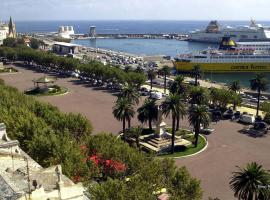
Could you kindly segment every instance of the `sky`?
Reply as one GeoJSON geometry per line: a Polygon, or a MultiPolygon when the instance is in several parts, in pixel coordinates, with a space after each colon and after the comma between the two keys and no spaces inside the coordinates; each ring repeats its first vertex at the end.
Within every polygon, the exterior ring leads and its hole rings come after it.
{"type": "Polygon", "coordinates": [[[11,15],[16,21],[31,20],[214,20],[247,20],[252,19],[270,21],[269,11],[270,5],[270,0],[186,0],[0,0],[0,4],[1,10],[0,15],[0,19],[5,20],[11,15]]]}

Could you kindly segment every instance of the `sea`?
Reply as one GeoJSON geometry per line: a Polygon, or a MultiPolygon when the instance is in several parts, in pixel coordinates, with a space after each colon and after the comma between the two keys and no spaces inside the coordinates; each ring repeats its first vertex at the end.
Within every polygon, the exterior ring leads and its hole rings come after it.
{"type": "MultiPolygon", "coordinates": [[[[96,26],[96,30],[98,34],[167,34],[171,33],[186,34],[197,29],[204,29],[208,25],[209,21],[176,21],[172,20],[158,21],[152,21],[122,20],[118,21],[108,20],[91,20],[77,21],[16,21],[17,32],[22,33],[42,33],[57,32],[59,26],[73,26],[76,34],[88,34],[90,26],[96,26]]],[[[106,49],[134,54],[142,56],[163,55],[168,55],[173,57],[179,54],[203,50],[207,48],[216,48],[218,45],[174,40],[164,39],[102,39],[92,40],[73,40],[72,43],[74,43],[90,47],[106,49]]],[[[211,73],[213,74],[204,74],[204,78],[206,78],[217,82],[228,83],[238,79],[243,87],[249,87],[249,80],[256,75],[252,73],[231,73],[217,74],[211,73]]],[[[220,25],[225,26],[233,26],[231,27],[249,25],[250,21],[219,21],[220,25]]],[[[256,22],[265,26],[270,26],[270,21],[260,21],[256,22]]],[[[270,72],[265,75],[270,81],[270,72]]]]}

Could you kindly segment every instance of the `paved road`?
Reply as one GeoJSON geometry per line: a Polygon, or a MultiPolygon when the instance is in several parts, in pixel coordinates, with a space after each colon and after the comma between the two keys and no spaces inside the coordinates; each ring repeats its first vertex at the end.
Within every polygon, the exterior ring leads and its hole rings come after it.
{"type": "MultiPolygon", "coordinates": [[[[235,165],[245,166],[247,162],[256,161],[264,166],[265,168],[270,169],[270,161],[269,157],[270,143],[270,135],[263,138],[254,138],[238,132],[244,126],[239,124],[228,121],[223,121],[216,124],[210,125],[217,130],[212,135],[208,136],[209,146],[206,151],[194,157],[179,159],[175,160],[178,166],[187,166],[192,175],[200,179],[204,193],[204,199],[208,199],[209,196],[214,197],[218,197],[223,200],[229,200],[234,199],[233,194],[229,187],[229,181],[231,174],[235,169],[235,165]]],[[[67,95],[61,96],[39,97],[40,100],[49,102],[58,107],[65,112],[76,112],[84,115],[93,123],[96,133],[103,131],[116,133],[122,128],[121,123],[114,119],[111,112],[116,97],[107,91],[97,90],[88,86],[78,84],[73,78],[58,79],[57,84],[69,88],[71,92],[67,95]]],[[[4,79],[6,83],[14,86],[23,91],[32,87],[32,80],[40,77],[44,75],[43,73],[38,73],[19,68],[21,73],[15,74],[1,74],[0,78],[4,79]]],[[[187,119],[180,123],[185,126],[188,126],[187,119]]],[[[166,123],[170,124],[171,119],[166,119],[166,123]]],[[[134,124],[138,123],[135,118],[132,122],[134,124]]]]}

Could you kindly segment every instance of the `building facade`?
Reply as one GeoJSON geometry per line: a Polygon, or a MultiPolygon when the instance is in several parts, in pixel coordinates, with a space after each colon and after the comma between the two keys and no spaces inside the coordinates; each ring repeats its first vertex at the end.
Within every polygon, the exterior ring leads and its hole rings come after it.
{"type": "Polygon", "coordinates": [[[5,126],[2,122],[0,125],[0,199],[3,200],[65,200],[89,200],[85,194],[85,190],[81,183],[75,184],[69,178],[62,174],[62,169],[60,165],[54,166],[47,168],[43,168],[21,149],[17,140],[10,140],[7,135],[5,126]]]}

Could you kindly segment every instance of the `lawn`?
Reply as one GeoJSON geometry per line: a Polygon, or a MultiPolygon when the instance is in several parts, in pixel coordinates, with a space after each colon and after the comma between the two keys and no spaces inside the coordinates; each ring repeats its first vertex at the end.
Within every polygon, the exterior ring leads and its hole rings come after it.
{"type": "Polygon", "coordinates": [[[10,67],[12,68],[4,68],[0,69],[0,73],[7,73],[18,72],[18,70],[15,70],[17,69],[10,67]]]}
{"type": "Polygon", "coordinates": [[[25,92],[26,95],[43,96],[48,96],[59,95],[64,94],[68,92],[68,89],[64,87],[56,86],[58,85],[54,85],[49,87],[51,89],[49,90],[40,90],[39,88],[35,88],[31,90],[25,92]]]}
{"type": "Polygon", "coordinates": [[[205,139],[204,140],[203,136],[199,135],[199,142],[197,147],[195,148],[193,144],[188,146],[185,150],[179,151],[176,150],[174,154],[169,154],[171,153],[159,155],[158,157],[162,158],[169,157],[180,157],[194,154],[200,151],[205,147],[207,143],[205,139]]]}

